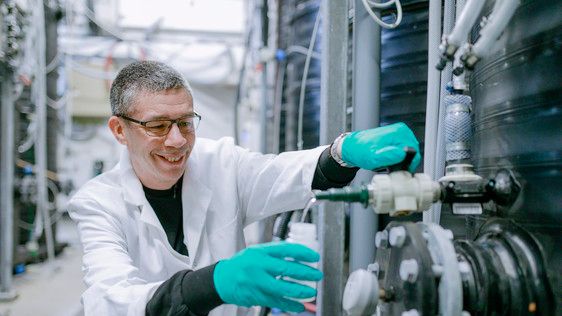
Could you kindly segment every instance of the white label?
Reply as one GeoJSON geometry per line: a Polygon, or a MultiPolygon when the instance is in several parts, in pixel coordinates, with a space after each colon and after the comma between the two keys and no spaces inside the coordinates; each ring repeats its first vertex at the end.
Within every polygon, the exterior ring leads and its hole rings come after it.
{"type": "Polygon", "coordinates": [[[452,208],[453,212],[453,214],[463,215],[474,214],[482,214],[482,205],[479,203],[454,203],[452,208]]]}

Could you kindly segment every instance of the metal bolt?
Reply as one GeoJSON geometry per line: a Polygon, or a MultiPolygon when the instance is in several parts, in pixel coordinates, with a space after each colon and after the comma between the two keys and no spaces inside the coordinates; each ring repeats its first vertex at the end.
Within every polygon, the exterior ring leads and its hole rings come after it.
{"type": "Polygon", "coordinates": [[[376,261],[375,263],[369,264],[367,268],[367,271],[369,271],[373,273],[378,277],[379,271],[380,271],[380,267],[378,263],[376,261]]]}
{"type": "Polygon", "coordinates": [[[421,315],[419,313],[416,309],[412,309],[407,311],[402,312],[401,316],[417,316],[421,315]]]}
{"type": "Polygon", "coordinates": [[[441,265],[435,264],[433,265],[432,266],[432,271],[436,277],[441,277],[443,272],[443,267],[441,265]]]}
{"type": "Polygon", "coordinates": [[[400,265],[399,269],[399,273],[400,277],[403,281],[413,283],[416,281],[419,271],[419,266],[416,260],[414,259],[409,259],[407,260],[403,260],[400,265]]]}
{"type": "Polygon", "coordinates": [[[470,272],[471,271],[471,267],[470,266],[467,262],[462,261],[458,263],[459,270],[462,274],[466,274],[470,272]]]}
{"type": "Polygon", "coordinates": [[[391,246],[400,248],[404,244],[406,237],[406,232],[404,227],[400,226],[396,227],[391,228],[389,235],[389,242],[391,246]]]}
{"type": "Polygon", "coordinates": [[[376,233],[375,239],[375,243],[377,248],[387,248],[388,246],[388,232],[387,230],[383,230],[376,233]]]}

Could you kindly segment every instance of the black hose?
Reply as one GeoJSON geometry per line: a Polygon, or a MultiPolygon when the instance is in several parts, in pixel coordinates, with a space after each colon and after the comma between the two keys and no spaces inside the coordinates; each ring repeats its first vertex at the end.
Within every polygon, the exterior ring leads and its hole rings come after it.
{"type": "Polygon", "coordinates": [[[286,239],[288,231],[288,227],[291,220],[292,214],[293,216],[294,211],[291,211],[280,214],[279,216],[281,219],[279,224],[276,228],[273,233],[273,236],[278,238],[282,240],[286,239]]]}
{"type": "Polygon", "coordinates": [[[261,309],[259,313],[259,316],[267,316],[271,310],[269,307],[261,307],[261,309]]]}

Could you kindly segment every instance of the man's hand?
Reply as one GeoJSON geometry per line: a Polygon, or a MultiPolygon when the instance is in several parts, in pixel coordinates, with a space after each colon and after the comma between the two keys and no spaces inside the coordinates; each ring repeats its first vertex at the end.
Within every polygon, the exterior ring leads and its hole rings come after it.
{"type": "Polygon", "coordinates": [[[419,151],[419,143],[411,130],[403,123],[396,123],[387,126],[350,133],[344,137],[341,146],[341,158],[347,166],[359,167],[363,169],[372,170],[397,164],[403,161],[406,154],[403,147],[411,147],[415,149],[417,153],[409,167],[409,172],[414,172],[420,162],[421,158],[419,151]]]}
{"type": "Polygon", "coordinates": [[[299,299],[312,297],[316,295],[316,290],[307,286],[284,280],[280,276],[289,277],[296,280],[319,281],[323,276],[320,271],[299,262],[316,262],[320,259],[318,253],[302,245],[281,242],[263,244],[250,247],[241,251],[229,259],[219,261],[214,270],[214,279],[215,287],[219,295],[224,302],[241,306],[263,306],[279,308],[286,311],[299,312],[304,310],[303,304],[288,298],[299,299]],[[297,261],[290,261],[285,258],[291,258],[297,261]]]}

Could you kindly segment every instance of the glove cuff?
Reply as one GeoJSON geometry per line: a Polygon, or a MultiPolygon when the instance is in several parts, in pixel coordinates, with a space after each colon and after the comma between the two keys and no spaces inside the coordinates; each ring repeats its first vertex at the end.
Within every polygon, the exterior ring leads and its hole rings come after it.
{"type": "Polygon", "coordinates": [[[346,163],[342,158],[342,148],[344,137],[351,133],[347,132],[347,133],[343,133],[336,138],[332,144],[330,148],[330,154],[335,161],[341,166],[350,168],[355,167],[351,165],[346,163]]]}

